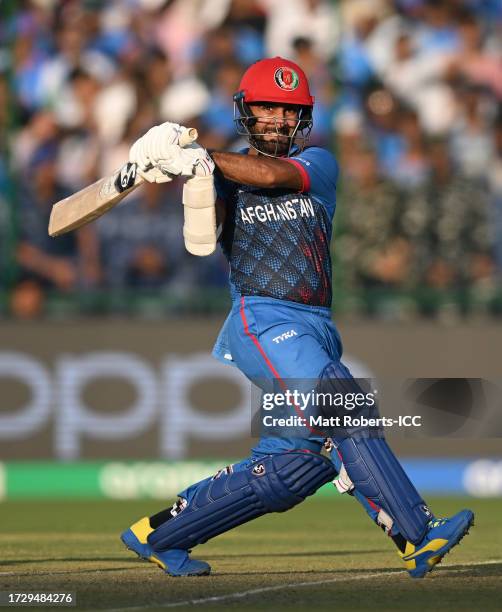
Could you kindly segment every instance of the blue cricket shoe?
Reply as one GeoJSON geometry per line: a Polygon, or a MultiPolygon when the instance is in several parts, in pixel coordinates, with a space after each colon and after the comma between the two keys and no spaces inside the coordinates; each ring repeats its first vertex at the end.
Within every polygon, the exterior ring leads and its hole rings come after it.
{"type": "Polygon", "coordinates": [[[147,537],[153,530],[150,526],[148,517],[144,517],[138,521],[121,534],[121,539],[127,548],[137,554],[141,559],[149,561],[155,564],[169,575],[178,577],[183,576],[198,576],[210,574],[211,568],[206,562],[190,559],[188,551],[180,549],[173,549],[161,552],[155,551],[147,541],[147,537]]]}
{"type": "Polygon", "coordinates": [[[454,546],[458,544],[463,537],[468,534],[469,529],[474,523],[474,515],[472,511],[464,509],[450,518],[432,519],[429,523],[427,532],[423,540],[417,545],[407,542],[405,551],[399,554],[412,578],[422,578],[435,567],[454,546]]]}

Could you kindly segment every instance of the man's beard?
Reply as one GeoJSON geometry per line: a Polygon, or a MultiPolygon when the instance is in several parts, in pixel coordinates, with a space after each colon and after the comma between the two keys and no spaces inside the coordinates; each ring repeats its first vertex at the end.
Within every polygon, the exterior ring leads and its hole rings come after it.
{"type": "Polygon", "coordinates": [[[255,134],[251,131],[252,142],[258,151],[278,157],[288,155],[290,148],[291,140],[288,127],[286,130],[277,132],[277,131],[255,134]],[[272,140],[265,139],[264,136],[271,134],[276,137],[272,140]]]}

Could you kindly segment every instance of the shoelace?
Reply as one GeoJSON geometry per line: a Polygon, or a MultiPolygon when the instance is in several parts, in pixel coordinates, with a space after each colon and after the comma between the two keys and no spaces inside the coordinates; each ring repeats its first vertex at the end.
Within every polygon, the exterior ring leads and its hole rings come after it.
{"type": "Polygon", "coordinates": [[[430,521],[429,520],[429,525],[432,529],[433,528],[441,526],[446,523],[448,519],[446,518],[442,518],[440,519],[434,519],[430,521]]]}

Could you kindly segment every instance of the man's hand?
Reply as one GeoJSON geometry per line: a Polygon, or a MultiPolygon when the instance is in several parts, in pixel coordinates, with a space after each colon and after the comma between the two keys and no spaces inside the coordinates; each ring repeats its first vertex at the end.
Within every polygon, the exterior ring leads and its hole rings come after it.
{"type": "Polygon", "coordinates": [[[172,180],[173,176],[209,176],[214,170],[214,164],[205,150],[194,144],[184,148],[180,147],[180,137],[186,129],[178,124],[168,122],[152,128],[132,145],[129,155],[129,162],[137,164],[140,175],[151,183],[163,183],[172,180]]]}
{"type": "Polygon", "coordinates": [[[178,145],[183,127],[175,123],[167,122],[152,128],[132,145],[129,152],[129,161],[136,164],[140,175],[146,180],[151,183],[162,183],[171,181],[172,177],[169,176],[156,167],[155,160],[162,158],[163,148],[167,146],[178,145]]]}
{"type": "Polygon", "coordinates": [[[184,149],[176,145],[165,146],[162,152],[163,157],[155,160],[155,165],[162,173],[170,176],[199,177],[206,177],[212,175],[215,169],[215,165],[208,152],[197,144],[195,142],[184,149]]]}

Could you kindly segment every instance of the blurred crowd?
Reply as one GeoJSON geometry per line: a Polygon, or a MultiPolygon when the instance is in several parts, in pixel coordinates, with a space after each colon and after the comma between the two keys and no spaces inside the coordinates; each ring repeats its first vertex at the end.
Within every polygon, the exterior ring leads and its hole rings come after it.
{"type": "MultiPolygon", "coordinates": [[[[126,161],[129,145],[154,124],[167,120],[198,127],[201,145],[236,150],[245,145],[234,130],[232,96],[247,65],[262,57],[280,55],[296,60],[307,73],[316,101],[311,144],[331,148],[339,158],[341,173],[333,252],[337,290],[333,308],[350,296],[349,308],[368,314],[398,316],[405,311],[433,315],[453,307],[468,310],[479,306],[499,313],[502,262],[502,2],[496,0],[112,0],[5,0],[0,6],[0,288],[4,290],[4,311],[17,318],[32,318],[46,312],[51,296],[113,296],[150,295],[191,298],[195,291],[224,289],[228,270],[220,252],[208,258],[191,257],[183,247],[180,184],[147,185],[94,224],[54,240],[46,231],[51,204],[109,173],[126,161]]],[[[111,302],[120,310],[121,298],[111,302]]]]}

